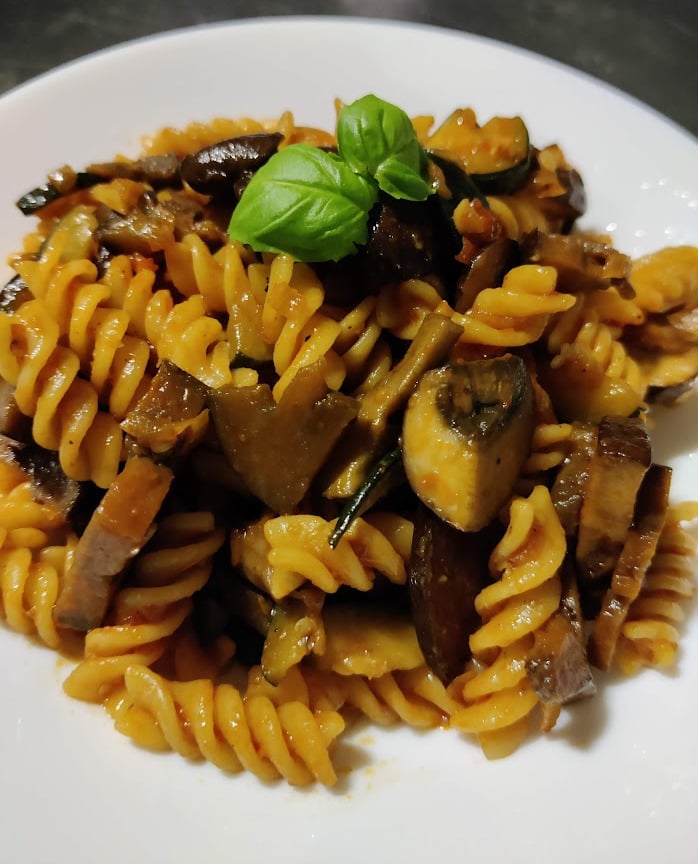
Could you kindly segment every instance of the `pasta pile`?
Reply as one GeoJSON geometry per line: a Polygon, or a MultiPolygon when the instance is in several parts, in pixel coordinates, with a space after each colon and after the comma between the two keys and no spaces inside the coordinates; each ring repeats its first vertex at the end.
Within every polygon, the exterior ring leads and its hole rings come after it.
{"type": "Polygon", "coordinates": [[[494,165],[466,164],[464,154],[497,152],[499,126],[477,126],[471,111],[459,111],[435,129],[432,117],[412,119],[434,194],[422,203],[381,197],[372,214],[367,248],[338,261],[303,261],[284,251],[260,251],[227,236],[227,223],[258,163],[235,169],[222,193],[186,171],[221,141],[263,142],[278,152],[295,143],[333,150],[334,134],[296,125],[290,112],[273,121],[221,120],[156,133],[138,158],[53,173],[34,212],[37,224],[10,261],[16,275],[4,289],[0,317],[0,374],[3,384],[0,475],[0,614],[10,628],[76,658],[64,688],[71,697],[104,705],[118,730],[142,746],[296,785],[337,783],[336,741],[358,716],[372,723],[452,728],[475,738],[491,759],[513,752],[534,725],[550,731],[566,704],[594,695],[594,669],[668,667],[676,660],[684,606],[693,594],[694,544],[685,524],[698,516],[698,505],[669,503],[669,469],[653,464],[645,416],[652,400],[681,398],[698,372],[698,247],[665,248],[632,263],[605,238],[574,230],[584,208],[582,180],[555,144],[494,165]],[[405,247],[400,225],[419,240],[405,247]],[[465,579],[461,593],[439,597],[465,579]]]}

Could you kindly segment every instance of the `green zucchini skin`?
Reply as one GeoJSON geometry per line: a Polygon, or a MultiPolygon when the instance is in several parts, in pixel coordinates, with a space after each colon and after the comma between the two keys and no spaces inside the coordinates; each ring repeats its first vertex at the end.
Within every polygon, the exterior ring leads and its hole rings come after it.
{"type": "Polygon", "coordinates": [[[15,203],[23,215],[32,215],[64,195],[79,189],[85,189],[103,181],[103,178],[93,173],[84,171],[76,174],[75,186],[66,192],[61,192],[51,181],[41,184],[22,195],[15,203]]]}
{"type": "Polygon", "coordinates": [[[448,151],[427,150],[427,155],[443,172],[447,184],[455,197],[472,199],[477,198],[486,203],[484,199],[486,195],[501,195],[512,194],[524,185],[529,175],[533,159],[533,151],[528,130],[521,118],[510,118],[518,126],[522,145],[516,149],[509,164],[500,170],[486,172],[466,171],[462,165],[447,155],[448,151]]]}

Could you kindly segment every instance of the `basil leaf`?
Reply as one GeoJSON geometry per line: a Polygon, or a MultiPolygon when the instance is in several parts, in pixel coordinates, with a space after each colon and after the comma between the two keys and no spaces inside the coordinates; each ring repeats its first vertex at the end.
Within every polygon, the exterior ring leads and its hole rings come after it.
{"type": "Polygon", "coordinates": [[[309,262],[340,259],[355,252],[356,246],[367,243],[367,215],[379,195],[373,181],[357,174],[337,155],[306,144],[292,144],[277,152],[254,174],[233,212],[228,230],[230,237],[248,245],[257,251],[282,252],[292,255],[296,260],[309,262]]]}
{"type": "Polygon", "coordinates": [[[375,179],[381,190],[396,198],[401,198],[413,201],[423,201],[428,197],[432,190],[430,186],[420,173],[407,166],[397,158],[389,157],[378,168],[375,175],[375,179]]]}
{"type": "Polygon", "coordinates": [[[337,138],[340,155],[353,170],[361,175],[374,177],[381,190],[396,198],[412,200],[425,200],[432,190],[423,175],[424,165],[423,153],[408,115],[400,108],[373,95],[369,94],[342,108],[337,121],[337,138]]]}

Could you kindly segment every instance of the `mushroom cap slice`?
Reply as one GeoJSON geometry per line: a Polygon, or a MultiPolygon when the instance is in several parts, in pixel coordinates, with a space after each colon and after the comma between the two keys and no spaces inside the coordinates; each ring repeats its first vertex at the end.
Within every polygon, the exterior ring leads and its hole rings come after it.
{"type": "Polygon", "coordinates": [[[409,400],[403,421],[402,440],[404,465],[408,481],[419,498],[441,518],[463,531],[479,531],[487,525],[511,496],[516,480],[529,453],[534,422],[532,382],[524,361],[514,354],[497,358],[450,364],[425,373],[409,400]]]}

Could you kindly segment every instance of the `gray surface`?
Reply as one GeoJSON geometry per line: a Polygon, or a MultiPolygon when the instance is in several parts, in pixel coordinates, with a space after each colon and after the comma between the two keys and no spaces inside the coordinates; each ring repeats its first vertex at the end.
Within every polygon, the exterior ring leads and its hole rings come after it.
{"type": "Polygon", "coordinates": [[[261,15],[300,14],[338,14],[411,20],[458,29],[492,37],[565,62],[610,83],[645,102],[698,136],[698,0],[487,0],[331,0],[327,2],[260,0],[254,3],[237,0],[31,0],[2,0],[2,26],[0,30],[0,93],[59,64],[107,46],[160,31],[205,23],[261,15]]]}

